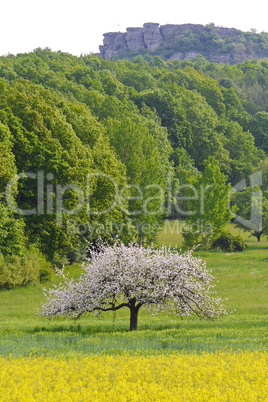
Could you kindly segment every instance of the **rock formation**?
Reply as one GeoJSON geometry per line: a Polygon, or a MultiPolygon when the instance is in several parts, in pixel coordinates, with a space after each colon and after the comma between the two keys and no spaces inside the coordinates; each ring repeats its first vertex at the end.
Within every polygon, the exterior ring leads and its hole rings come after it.
{"type": "Polygon", "coordinates": [[[145,23],[143,27],[144,27],[144,41],[146,48],[153,51],[162,43],[164,39],[158,24],[156,23],[145,23]]]}
{"type": "Polygon", "coordinates": [[[158,23],[145,23],[143,28],[127,28],[127,33],[115,32],[105,33],[104,35],[103,46],[100,46],[100,53],[104,59],[108,59],[120,54],[125,53],[130,50],[135,51],[142,49],[146,49],[153,50],[157,49],[164,40],[158,23]]]}
{"type": "MultiPolygon", "coordinates": [[[[257,36],[259,37],[263,34],[245,33],[234,28],[217,27],[212,24],[205,26],[198,24],[185,24],[181,25],[169,24],[160,26],[158,23],[146,23],[141,27],[134,28],[132,27],[127,28],[125,32],[110,32],[104,34],[103,44],[100,48],[101,56],[105,59],[125,57],[141,53],[147,53],[159,56],[166,60],[190,60],[200,54],[210,61],[227,63],[225,62],[233,63],[242,61],[246,58],[251,59],[255,57],[268,57],[268,50],[265,55],[260,49],[257,36]],[[248,41],[245,39],[241,42],[239,48],[239,35],[256,35],[254,48],[248,49],[243,45],[248,41]],[[226,42],[228,50],[224,50],[226,42]]],[[[268,35],[265,39],[268,47],[268,35]]]]}
{"type": "Polygon", "coordinates": [[[133,50],[135,51],[141,48],[146,48],[146,46],[144,40],[144,29],[142,28],[127,28],[126,39],[127,45],[129,49],[129,50],[133,50]]]}

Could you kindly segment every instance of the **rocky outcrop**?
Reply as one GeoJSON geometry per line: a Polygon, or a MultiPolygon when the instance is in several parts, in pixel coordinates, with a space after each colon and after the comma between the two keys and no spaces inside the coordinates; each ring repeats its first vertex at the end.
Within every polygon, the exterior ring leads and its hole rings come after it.
{"type": "Polygon", "coordinates": [[[127,45],[129,50],[133,50],[135,51],[141,48],[146,48],[146,46],[144,40],[144,29],[142,28],[127,28],[126,39],[127,45]]]}
{"type": "Polygon", "coordinates": [[[161,31],[159,27],[159,24],[155,23],[145,23],[144,26],[144,41],[146,48],[153,51],[159,47],[161,43],[162,43],[164,39],[162,35],[161,31]]]}
{"type": "Polygon", "coordinates": [[[166,60],[190,60],[201,53],[208,61],[228,63],[236,63],[248,59],[264,57],[268,57],[268,51],[265,53],[258,44],[264,39],[267,43],[267,50],[268,48],[268,37],[256,38],[261,35],[250,32],[244,33],[234,28],[217,27],[212,24],[205,26],[198,24],[181,24],[183,25],[169,24],[160,26],[158,23],[145,23],[143,27],[127,28],[125,32],[110,32],[104,34],[103,44],[100,48],[100,53],[104,59],[117,58],[123,55],[127,57],[140,52],[158,55],[166,60]],[[255,39],[252,42],[252,35],[256,35],[255,39]],[[247,35],[251,35],[248,41],[247,40],[247,35]],[[251,47],[247,48],[247,41],[251,47]]]}
{"type": "Polygon", "coordinates": [[[126,34],[119,32],[112,32],[104,34],[103,46],[99,47],[101,53],[104,58],[107,59],[111,58],[123,52],[127,52],[129,49],[126,39],[126,34]]]}
{"type": "Polygon", "coordinates": [[[125,52],[130,51],[128,50],[136,51],[140,49],[148,49],[153,51],[159,47],[164,40],[158,23],[145,23],[143,28],[127,28],[127,33],[115,32],[105,33],[104,36],[103,45],[99,47],[100,52],[104,59],[108,59],[125,52]]]}
{"type": "Polygon", "coordinates": [[[204,25],[194,24],[188,24],[178,25],[168,24],[160,27],[161,32],[165,42],[167,42],[174,39],[174,38],[189,32],[189,31],[196,32],[200,31],[204,29],[204,25]]]}
{"type": "Polygon", "coordinates": [[[115,32],[105,33],[104,36],[103,45],[99,47],[101,55],[104,59],[108,59],[120,54],[129,51],[137,51],[140,49],[148,49],[153,51],[159,47],[164,40],[158,23],[145,23],[142,28],[126,28],[127,33],[115,32]]]}
{"type": "Polygon", "coordinates": [[[225,39],[231,37],[235,35],[237,31],[237,29],[233,28],[218,27],[214,27],[212,31],[213,33],[217,33],[222,39],[225,39]]]}

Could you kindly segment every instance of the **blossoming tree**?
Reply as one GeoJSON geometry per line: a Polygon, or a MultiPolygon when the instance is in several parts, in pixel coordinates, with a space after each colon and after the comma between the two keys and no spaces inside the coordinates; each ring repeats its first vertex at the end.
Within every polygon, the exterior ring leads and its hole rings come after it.
{"type": "Polygon", "coordinates": [[[84,265],[84,271],[79,280],[69,279],[63,274],[64,281],[46,292],[47,300],[42,306],[41,315],[46,316],[66,315],[67,316],[80,317],[83,313],[101,311],[115,311],[125,307],[130,309],[130,330],[137,330],[138,312],[142,306],[148,306],[152,311],[157,312],[167,310],[181,316],[186,316],[194,314],[202,318],[214,319],[226,313],[220,299],[213,296],[212,291],[214,277],[206,269],[205,262],[193,256],[191,251],[183,254],[164,248],[160,249],[146,248],[134,245],[126,246],[122,244],[118,244],[111,246],[103,246],[97,251],[93,251],[90,258],[84,265]]]}

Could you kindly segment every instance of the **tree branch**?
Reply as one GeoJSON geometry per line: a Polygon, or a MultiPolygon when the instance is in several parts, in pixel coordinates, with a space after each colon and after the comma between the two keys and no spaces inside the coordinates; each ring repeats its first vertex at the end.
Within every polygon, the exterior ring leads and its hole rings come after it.
{"type": "Polygon", "coordinates": [[[75,318],[77,321],[84,313],[88,312],[89,313],[96,311],[104,311],[102,312],[111,311],[116,311],[124,307],[130,307],[128,303],[123,303],[117,306],[116,307],[113,303],[109,303],[113,306],[108,308],[96,307],[90,310],[86,310],[79,313],[75,318]]]}
{"type": "Polygon", "coordinates": [[[200,318],[204,318],[204,316],[208,318],[206,314],[206,310],[200,307],[198,303],[194,300],[188,296],[184,295],[183,298],[187,299],[195,305],[198,309],[197,311],[191,304],[190,304],[185,301],[189,308],[200,318]]]}
{"type": "Polygon", "coordinates": [[[100,311],[105,311],[103,312],[110,311],[115,311],[120,309],[124,307],[130,307],[129,303],[121,303],[120,305],[116,306],[112,303],[109,304],[112,304],[112,307],[103,308],[101,307],[96,307],[91,310],[87,310],[87,312],[100,311]]]}

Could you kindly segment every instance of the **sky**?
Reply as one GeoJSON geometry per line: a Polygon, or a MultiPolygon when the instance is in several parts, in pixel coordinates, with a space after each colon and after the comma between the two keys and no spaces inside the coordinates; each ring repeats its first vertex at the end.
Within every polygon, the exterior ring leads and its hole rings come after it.
{"type": "Polygon", "coordinates": [[[125,0],[43,0],[0,0],[1,19],[0,30],[0,55],[14,54],[29,52],[39,47],[43,48],[47,47],[55,51],[59,50],[76,55],[94,53],[98,52],[103,40],[103,34],[107,32],[125,32],[126,27],[142,27],[145,22],[155,22],[161,25],[168,24],[178,24],[191,23],[204,25],[212,22],[216,25],[248,31],[253,28],[260,32],[268,32],[267,0],[256,0],[252,2],[245,2],[245,0],[225,0],[220,2],[213,0],[192,0],[176,1],[166,0],[162,1],[140,0],[129,2],[125,0]]]}

